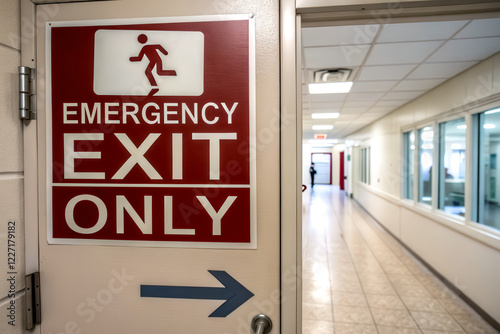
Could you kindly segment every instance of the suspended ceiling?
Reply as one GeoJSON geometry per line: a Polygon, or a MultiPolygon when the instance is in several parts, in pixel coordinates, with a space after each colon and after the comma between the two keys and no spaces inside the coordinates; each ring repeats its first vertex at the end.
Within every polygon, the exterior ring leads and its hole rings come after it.
{"type": "Polygon", "coordinates": [[[326,134],[329,140],[340,140],[409,102],[469,68],[500,51],[500,18],[483,19],[362,25],[316,27],[302,28],[302,87],[304,139],[313,139],[315,134],[326,134]],[[307,84],[314,82],[313,71],[332,68],[345,68],[353,70],[348,81],[353,81],[354,85],[348,94],[309,94],[307,84]],[[327,120],[311,119],[311,113],[340,112],[340,118],[327,120]],[[333,125],[333,129],[313,131],[312,124],[333,125]]]}

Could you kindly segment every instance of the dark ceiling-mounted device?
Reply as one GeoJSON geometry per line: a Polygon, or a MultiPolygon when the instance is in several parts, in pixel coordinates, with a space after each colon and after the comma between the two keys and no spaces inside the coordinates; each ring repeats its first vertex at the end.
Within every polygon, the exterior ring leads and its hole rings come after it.
{"type": "Polygon", "coordinates": [[[348,80],[353,70],[342,68],[337,68],[335,69],[325,69],[314,71],[314,82],[317,83],[345,82],[348,80]]]}

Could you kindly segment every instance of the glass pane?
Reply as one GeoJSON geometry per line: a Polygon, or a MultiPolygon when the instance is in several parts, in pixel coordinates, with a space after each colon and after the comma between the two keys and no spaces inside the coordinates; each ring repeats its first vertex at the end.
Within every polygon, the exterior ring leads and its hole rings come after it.
{"type": "Polygon", "coordinates": [[[425,127],[425,128],[418,130],[419,142],[418,156],[419,158],[419,187],[418,192],[419,196],[418,200],[423,203],[431,205],[432,203],[432,176],[433,154],[433,139],[434,133],[432,127],[425,127]]]}
{"type": "Polygon", "coordinates": [[[500,229],[500,168],[498,159],[500,158],[500,109],[488,111],[479,115],[479,147],[480,153],[479,160],[479,207],[477,211],[479,223],[498,229],[500,229]]]}
{"type": "Polygon", "coordinates": [[[361,149],[361,182],[366,183],[366,171],[365,173],[366,167],[366,149],[361,149]]]}
{"type": "Polygon", "coordinates": [[[366,180],[367,184],[371,184],[371,149],[369,148],[367,148],[367,159],[366,176],[366,180]]]}
{"type": "Polygon", "coordinates": [[[440,124],[440,153],[439,186],[439,209],[455,215],[465,216],[465,208],[464,204],[465,192],[465,183],[466,161],[465,157],[466,137],[466,131],[465,118],[455,120],[440,124]]]}
{"type": "Polygon", "coordinates": [[[413,185],[414,173],[413,173],[415,142],[415,136],[414,131],[403,133],[403,197],[407,199],[413,200],[413,185]]]}

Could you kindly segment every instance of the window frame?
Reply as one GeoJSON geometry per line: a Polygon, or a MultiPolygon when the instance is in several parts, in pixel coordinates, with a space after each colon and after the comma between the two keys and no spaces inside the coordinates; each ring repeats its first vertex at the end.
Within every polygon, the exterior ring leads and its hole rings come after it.
{"type": "Polygon", "coordinates": [[[427,204],[420,200],[421,183],[420,185],[421,178],[420,163],[421,159],[420,150],[421,145],[420,131],[428,127],[432,127],[433,134],[432,149],[432,167],[435,167],[436,157],[437,159],[436,148],[436,140],[439,135],[439,133],[436,128],[436,121],[421,124],[415,128],[416,139],[415,137],[416,164],[415,162],[416,169],[414,169],[414,188],[416,195],[415,200],[415,204],[421,206],[428,208],[436,209],[437,205],[435,200],[437,193],[436,182],[433,181],[436,180],[438,174],[436,168],[432,168],[431,176],[431,204],[427,204]]]}
{"type": "MultiPolygon", "coordinates": [[[[493,109],[500,108],[500,93],[495,98],[483,103],[476,103],[460,107],[443,114],[412,124],[400,128],[401,175],[400,200],[409,208],[425,215],[430,214],[436,221],[453,228],[484,242],[496,244],[500,242],[500,230],[474,221],[474,215],[477,214],[479,195],[475,193],[479,180],[473,177],[473,173],[477,172],[479,161],[479,150],[473,148],[478,146],[478,134],[473,133],[478,119],[477,115],[493,109]],[[465,187],[465,216],[454,215],[438,208],[439,183],[439,168],[433,168],[432,178],[438,182],[433,182],[432,206],[419,202],[418,186],[420,181],[419,166],[420,160],[419,153],[420,139],[417,131],[431,125],[434,132],[433,148],[440,147],[440,124],[461,118],[465,118],[466,130],[466,141],[465,154],[466,164],[465,187]],[[414,176],[413,184],[414,196],[413,200],[404,198],[403,186],[404,182],[403,161],[404,140],[403,134],[411,131],[415,133],[415,145],[413,170],[414,176]]],[[[433,166],[438,166],[440,159],[440,149],[433,149],[433,166]]]]}
{"type": "Polygon", "coordinates": [[[371,184],[371,166],[370,168],[371,162],[371,150],[369,146],[365,146],[360,148],[360,176],[359,180],[363,183],[369,185],[371,184]]]}
{"type": "Polygon", "coordinates": [[[437,187],[436,208],[445,215],[449,215],[453,217],[465,220],[467,216],[468,212],[467,204],[467,194],[471,192],[467,192],[468,179],[467,176],[469,172],[469,166],[467,158],[468,156],[468,152],[472,146],[469,143],[467,139],[468,129],[472,126],[467,123],[467,115],[461,114],[457,114],[450,117],[436,120],[436,122],[438,129],[437,147],[438,147],[437,154],[438,158],[436,166],[437,166],[437,187]],[[464,190],[464,206],[465,212],[464,216],[462,216],[446,212],[445,210],[441,208],[441,202],[444,195],[444,190],[441,186],[444,181],[442,177],[445,177],[442,167],[443,162],[444,158],[441,153],[442,153],[443,147],[444,142],[441,141],[442,137],[442,126],[447,123],[455,121],[463,118],[466,126],[465,139],[465,157],[466,161],[465,163],[464,190]]]}
{"type": "Polygon", "coordinates": [[[402,130],[402,151],[401,155],[402,159],[401,187],[401,195],[400,197],[404,200],[413,202],[415,198],[415,161],[417,157],[417,148],[416,144],[417,136],[415,128],[411,128],[406,130],[402,130]],[[409,171],[411,170],[413,178],[410,183],[405,180],[410,176],[409,171]],[[414,148],[412,152],[411,150],[411,133],[414,137],[413,144],[414,148]],[[411,183],[411,198],[406,195],[410,193],[410,185],[411,183]],[[409,163],[410,151],[411,151],[411,164],[409,163]],[[408,143],[406,143],[406,134],[408,134],[408,143]]]}

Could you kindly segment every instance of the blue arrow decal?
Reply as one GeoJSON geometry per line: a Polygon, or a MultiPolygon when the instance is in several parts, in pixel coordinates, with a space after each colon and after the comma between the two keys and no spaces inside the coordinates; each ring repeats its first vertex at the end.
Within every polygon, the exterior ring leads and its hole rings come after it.
{"type": "Polygon", "coordinates": [[[225,300],[223,304],[212,313],[209,317],[225,317],[255,295],[247,289],[226,272],[224,271],[209,270],[210,273],[225,286],[223,287],[200,287],[178,286],[141,285],[141,297],[171,298],[194,299],[225,300]]]}

